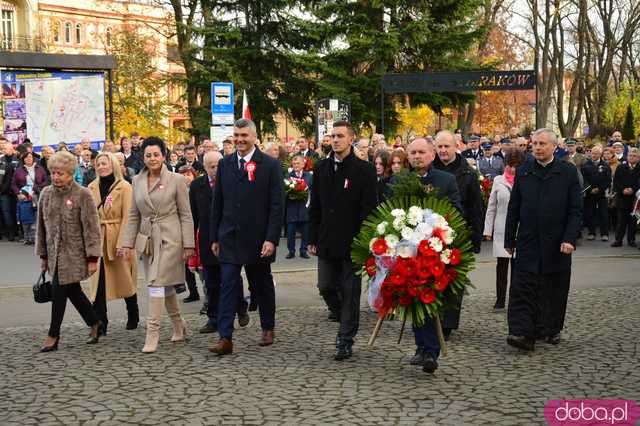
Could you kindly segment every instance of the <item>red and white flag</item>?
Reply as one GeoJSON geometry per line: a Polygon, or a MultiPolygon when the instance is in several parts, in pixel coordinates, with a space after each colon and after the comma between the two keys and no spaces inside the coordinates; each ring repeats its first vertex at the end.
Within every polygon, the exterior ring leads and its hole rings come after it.
{"type": "Polygon", "coordinates": [[[242,118],[247,119],[252,119],[252,116],[250,108],[248,102],[248,98],[246,92],[246,90],[243,90],[242,114],[242,118]]]}

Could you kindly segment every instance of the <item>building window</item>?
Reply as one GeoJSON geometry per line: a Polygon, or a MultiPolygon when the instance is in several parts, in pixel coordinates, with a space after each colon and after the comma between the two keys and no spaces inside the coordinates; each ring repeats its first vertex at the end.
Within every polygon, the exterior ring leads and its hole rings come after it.
{"type": "Polygon", "coordinates": [[[75,27],[75,40],[76,44],[80,44],[82,41],[82,25],[78,23],[75,27]]]}
{"type": "Polygon", "coordinates": [[[111,27],[107,27],[106,32],[106,44],[107,46],[111,46],[111,43],[112,31],[111,27]]]}
{"type": "Polygon", "coordinates": [[[67,22],[66,24],[65,22],[65,42],[67,43],[71,43],[71,34],[72,30],[71,23],[67,22]]]}
{"type": "Polygon", "coordinates": [[[5,49],[11,49],[13,44],[14,20],[14,12],[10,10],[2,10],[2,47],[5,49]]]}
{"type": "Polygon", "coordinates": [[[60,24],[58,21],[54,20],[52,23],[53,38],[54,42],[59,42],[60,40],[60,24]]]}

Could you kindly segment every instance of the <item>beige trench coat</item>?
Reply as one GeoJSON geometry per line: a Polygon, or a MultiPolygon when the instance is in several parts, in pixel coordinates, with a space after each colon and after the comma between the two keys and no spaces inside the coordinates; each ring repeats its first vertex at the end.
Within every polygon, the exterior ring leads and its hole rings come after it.
{"type": "Polygon", "coordinates": [[[68,188],[62,189],[52,185],[45,187],[41,193],[38,206],[36,243],[35,247],[36,255],[43,259],[47,259],[48,268],[50,274],[58,273],[58,283],[62,285],[79,282],[89,277],[87,262],[88,258],[93,258],[97,261],[102,254],[99,224],[99,219],[95,204],[89,190],[80,186],[73,181],[68,188]]]}
{"type": "Polygon", "coordinates": [[[134,248],[142,255],[145,272],[145,280],[148,286],[157,287],[172,286],[185,282],[185,262],[182,257],[184,248],[195,248],[193,223],[185,177],[171,172],[163,164],[160,177],[152,187],[148,189],[148,169],[144,169],[133,179],[133,195],[126,232],[122,243],[123,247],[134,248]]]}
{"type": "MultiPolygon", "coordinates": [[[[103,257],[105,276],[105,286],[106,300],[110,300],[130,297],[136,293],[137,285],[137,256],[132,257],[131,261],[115,255],[117,250],[122,246],[131,204],[132,188],[130,184],[123,179],[113,184],[105,201],[98,210],[103,248],[103,257]]],[[[87,187],[91,192],[96,205],[101,205],[101,199],[98,178],[87,187]]],[[[91,284],[90,299],[95,302],[100,274],[100,267],[92,277],[91,284]]]]}

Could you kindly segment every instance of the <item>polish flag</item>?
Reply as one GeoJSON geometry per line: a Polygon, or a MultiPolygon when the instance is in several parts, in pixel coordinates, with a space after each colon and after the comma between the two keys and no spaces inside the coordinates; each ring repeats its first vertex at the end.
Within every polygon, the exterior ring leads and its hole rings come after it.
{"type": "Polygon", "coordinates": [[[252,116],[250,108],[248,102],[248,98],[246,92],[246,90],[243,90],[242,114],[242,118],[247,119],[252,119],[252,116]]]}

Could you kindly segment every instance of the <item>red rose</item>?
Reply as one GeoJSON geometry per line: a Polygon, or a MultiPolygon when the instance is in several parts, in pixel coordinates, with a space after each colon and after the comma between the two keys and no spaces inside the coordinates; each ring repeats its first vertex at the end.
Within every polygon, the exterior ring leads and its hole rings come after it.
{"type": "Polygon", "coordinates": [[[387,242],[383,239],[378,239],[373,243],[372,250],[374,254],[378,255],[382,255],[386,253],[388,249],[388,247],[387,242]]]}
{"type": "Polygon", "coordinates": [[[416,265],[415,261],[412,259],[408,259],[398,258],[393,270],[406,277],[413,275],[415,273],[416,265]]]}
{"type": "Polygon", "coordinates": [[[385,281],[381,287],[380,292],[380,293],[383,297],[384,298],[391,298],[393,294],[394,290],[392,284],[389,283],[385,281]]]}
{"type": "Polygon", "coordinates": [[[415,282],[413,282],[407,285],[407,293],[412,297],[413,297],[417,296],[420,292],[420,288],[422,284],[415,282]]]}
{"type": "Polygon", "coordinates": [[[449,279],[445,273],[441,277],[434,282],[434,287],[435,291],[439,292],[443,292],[448,286],[450,282],[449,279]]]}
{"type": "Polygon", "coordinates": [[[406,276],[394,270],[390,272],[387,278],[387,280],[391,285],[396,287],[404,285],[406,281],[406,276]]]}
{"type": "Polygon", "coordinates": [[[406,306],[410,305],[413,301],[413,297],[412,297],[409,295],[404,295],[399,298],[399,304],[402,306],[406,306]]]}
{"type": "Polygon", "coordinates": [[[455,280],[457,277],[458,273],[455,269],[451,268],[446,268],[445,273],[445,274],[450,282],[455,280]]]}
{"type": "Polygon", "coordinates": [[[365,264],[365,268],[367,273],[370,277],[372,277],[376,275],[376,263],[375,258],[372,257],[367,260],[365,264]]]}
{"type": "Polygon", "coordinates": [[[437,278],[441,276],[443,273],[445,269],[445,265],[442,261],[438,260],[432,264],[431,269],[432,274],[437,278]]]}
{"type": "Polygon", "coordinates": [[[457,248],[455,248],[451,250],[450,259],[450,265],[454,266],[460,264],[461,260],[461,251],[457,248]]]}
{"type": "Polygon", "coordinates": [[[416,270],[416,275],[419,279],[426,280],[432,276],[432,263],[429,259],[425,258],[421,258],[418,263],[416,270]]]}
{"type": "Polygon", "coordinates": [[[428,241],[427,240],[423,240],[419,243],[418,248],[418,253],[423,256],[428,256],[432,250],[431,249],[428,241]]]}
{"type": "Polygon", "coordinates": [[[431,288],[429,287],[425,287],[420,294],[420,300],[425,304],[429,304],[436,300],[436,295],[435,291],[431,288]]]}

